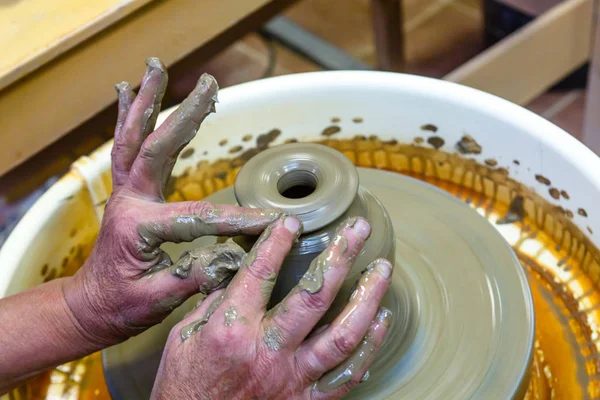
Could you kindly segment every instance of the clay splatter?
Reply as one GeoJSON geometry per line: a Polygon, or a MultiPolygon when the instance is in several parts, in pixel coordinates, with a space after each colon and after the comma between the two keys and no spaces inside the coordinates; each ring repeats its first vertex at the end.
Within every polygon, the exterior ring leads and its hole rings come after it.
{"type": "Polygon", "coordinates": [[[480,154],[482,151],[482,147],[478,144],[474,138],[467,134],[461,138],[461,140],[456,143],[456,147],[458,151],[462,154],[480,154]]]}
{"type": "Polygon", "coordinates": [[[536,176],[535,174],[535,179],[539,182],[547,186],[549,186],[551,185],[551,181],[547,178],[542,175],[538,174],[536,176]]]}
{"type": "Polygon", "coordinates": [[[338,123],[342,120],[338,117],[333,117],[331,120],[332,123],[338,123]]]}
{"type": "Polygon", "coordinates": [[[424,138],[420,137],[415,137],[414,140],[415,143],[418,144],[422,144],[424,142],[424,138]]]}
{"type": "Polygon", "coordinates": [[[236,146],[232,146],[234,147],[230,148],[229,153],[231,154],[236,153],[242,150],[243,148],[242,146],[238,145],[236,146]]]}
{"type": "Polygon", "coordinates": [[[438,127],[436,125],[430,124],[426,124],[421,126],[421,130],[425,131],[429,131],[434,132],[434,133],[438,131],[438,127]]]}
{"type": "Polygon", "coordinates": [[[550,188],[549,191],[550,196],[555,199],[557,200],[560,199],[560,191],[558,189],[554,188],[550,188]]]}
{"type": "Polygon", "coordinates": [[[186,159],[190,157],[194,154],[195,150],[192,148],[187,148],[181,153],[180,158],[182,159],[186,159]]]}
{"type": "Polygon", "coordinates": [[[570,210],[567,209],[565,212],[565,213],[567,216],[568,217],[572,219],[574,217],[574,213],[570,210]]]}
{"type": "Polygon", "coordinates": [[[514,197],[509,206],[509,209],[505,216],[504,216],[495,223],[500,224],[507,224],[516,222],[523,221],[525,216],[524,203],[524,199],[522,195],[518,195],[514,197]]]}
{"type": "Polygon", "coordinates": [[[587,217],[588,217],[588,215],[585,209],[581,208],[578,209],[578,213],[580,216],[587,217]]]}
{"type": "Polygon", "coordinates": [[[264,134],[259,135],[256,140],[256,146],[258,150],[262,150],[266,149],[269,145],[279,137],[281,133],[281,130],[277,129],[272,129],[272,130],[264,134]]]}
{"type": "Polygon", "coordinates": [[[222,139],[219,143],[220,146],[224,146],[227,145],[228,141],[227,139],[222,139]]]}
{"type": "Polygon", "coordinates": [[[513,163],[517,165],[520,165],[520,161],[515,159],[514,161],[513,159],[513,163]]]}
{"type": "Polygon", "coordinates": [[[493,167],[497,166],[497,161],[494,159],[488,159],[484,160],[485,164],[489,166],[493,167]]]}
{"type": "Polygon", "coordinates": [[[570,199],[570,197],[568,193],[564,190],[561,190],[560,193],[562,197],[568,200],[570,199]]]}
{"type": "Polygon", "coordinates": [[[330,137],[340,132],[341,130],[342,129],[338,126],[335,125],[331,126],[330,126],[324,129],[321,134],[323,136],[330,137]]]}
{"type": "Polygon", "coordinates": [[[243,136],[242,140],[245,142],[251,141],[250,140],[254,137],[250,134],[246,134],[248,135],[243,136]]]}
{"type": "Polygon", "coordinates": [[[429,144],[436,149],[440,149],[445,143],[444,139],[438,136],[432,136],[427,139],[427,143],[429,144]]]}
{"type": "Polygon", "coordinates": [[[285,142],[285,144],[296,143],[298,142],[298,140],[294,138],[290,138],[290,139],[285,140],[284,144],[285,142]]]}
{"type": "Polygon", "coordinates": [[[357,123],[361,123],[363,122],[363,118],[357,117],[356,117],[352,119],[353,122],[359,124],[357,123]]]}

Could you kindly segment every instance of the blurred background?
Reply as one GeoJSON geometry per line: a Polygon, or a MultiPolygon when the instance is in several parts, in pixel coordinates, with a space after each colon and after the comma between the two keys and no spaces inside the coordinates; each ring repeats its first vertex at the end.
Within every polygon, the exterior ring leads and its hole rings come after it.
{"type": "Polygon", "coordinates": [[[125,79],[137,87],[144,72],[146,56],[159,56],[169,68],[170,80],[163,108],[178,104],[189,92],[202,72],[212,73],[223,87],[271,76],[332,69],[380,69],[451,80],[491,92],[526,107],[562,127],[580,140],[588,141],[596,121],[585,109],[597,104],[593,95],[596,81],[593,67],[596,12],[594,0],[194,0],[112,0],[82,1],[0,0],[0,45],[5,57],[0,63],[0,120],[3,124],[0,164],[0,245],[31,204],[81,156],[87,154],[112,137],[116,115],[114,84],[125,79]]]}

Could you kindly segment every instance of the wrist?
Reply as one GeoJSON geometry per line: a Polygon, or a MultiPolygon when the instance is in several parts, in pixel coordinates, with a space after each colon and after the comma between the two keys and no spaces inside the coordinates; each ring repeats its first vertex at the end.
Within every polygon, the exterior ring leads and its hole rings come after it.
{"type": "Polygon", "coordinates": [[[91,288],[86,283],[85,276],[81,273],[77,273],[73,277],[67,278],[63,284],[62,288],[65,304],[74,325],[85,342],[93,347],[96,351],[121,342],[128,337],[120,332],[110,318],[110,311],[102,305],[102,301],[93,294],[99,292],[91,288]]]}

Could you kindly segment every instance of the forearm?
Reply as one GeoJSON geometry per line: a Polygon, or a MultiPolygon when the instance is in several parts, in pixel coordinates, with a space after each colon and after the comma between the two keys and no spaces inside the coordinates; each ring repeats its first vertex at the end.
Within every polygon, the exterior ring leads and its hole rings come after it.
{"type": "Polygon", "coordinates": [[[46,283],[28,291],[2,299],[0,299],[0,394],[4,393],[28,378],[42,371],[65,362],[79,358],[98,350],[98,346],[80,326],[67,305],[63,291],[64,284],[71,278],[63,278],[46,283]]]}

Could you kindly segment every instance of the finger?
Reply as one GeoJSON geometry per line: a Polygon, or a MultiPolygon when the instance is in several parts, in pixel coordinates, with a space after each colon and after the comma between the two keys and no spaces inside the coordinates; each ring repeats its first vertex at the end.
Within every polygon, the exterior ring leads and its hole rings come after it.
{"type": "Polygon", "coordinates": [[[361,218],[350,218],[341,225],[328,248],[313,261],[307,271],[298,284],[285,298],[270,311],[263,323],[266,331],[276,329],[281,332],[287,347],[294,348],[302,342],[331,305],[352,265],[356,257],[360,252],[370,233],[370,227],[367,221],[361,218]]]}
{"type": "Polygon", "coordinates": [[[392,314],[387,308],[381,308],[376,317],[371,324],[365,336],[355,351],[350,357],[337,367],[327,373],[317,381],[313,387],[312,398],[317,399],[336,399],[340,398],[344,395],[352,388],[369,377],[368,370],[374,359],[376,351],[379,349],[391,324],[392,314]]]}
{"type": "Polygon", "coordinates": [[[179,243],[184,242],[190,242],[200,237],[210,235],[228,236],[239,235],[258,235],[281,215],[281,211],[273,209],[263,209],[245,208],[228,205],[216,205],[202,201],[195,202],[185,202],[158,204],[138,226],[138,231],[141,240],[139,252],[143,260],[150,260],[157,257],[160,244],[167,242],[179,243]]]}
{"type": "Polygon", "coordinates": [[[326,330],[303,343],[297,351],[297,359],[299,364],[309,380],[314,380],[346,360],[357,348],[365,335],[379,308],[380,303],[391,282],[392,266],[388,260],[380,259],[370,264],[357,283],[356,288],[353,292],[347,305],[326,330]]]}
{"type": "MultiPolygon", "coordinates": [[[[122,82],[115,85],[118,96],[118,112],[117,121],[115,129],[115,143],[113,147],[113,159],[116,155],[117,143],[123,143],[123,136],[122,128],[129,112],[129,110],[135,98],[135,94],[132,89],[130,84],[127,82],[122,82]]],[[[128,175],[121,169],[121,164],[112,162],[113,184],[116,186],[122,185],[126,180],[128,175]]]]}
{"type": "Polygon", "coordinates": [[[302,230],[301,222],[297,217],[284,214],[264,231],[242,261],[242,266],[239,272],[232,281],[227,290],[228,300],[245,315],[263,315],[270,298],[279,271],[286,256],[302,230]]]}
{"type": "Polygon", "coordinates": [[[118,113],[116,126],[115,131],[115,137],[120,137],[122,128],[124,124],[128,114],[130,108],[132,104],[135,99],[135,94],[131,86],[128,82],[123,81],[115,85],[118,97],[118,113]]]}
{"type": "Polygon", "coordinates": [[[134,188],[141,193],[157,198],[162,199],[164,188],[171,173],[174,164],[179,153],[195,135],[200,125],[209,114],[215,111],[215,104],[217,100],[218,85],[215,79],[207,74],[203,74],[194,89],[175,111],[166,119],[164,123],[145,140],[133,165],[130,180],[134,188]]]}
{"type": "Polygon", "coordinates": [[[148,279],[144,279],[139,282],[144,285],[151,285],[151,289],[157,299],[155,309],[169,313],[191,296],[200,293],[207,295],[214,291],[225,287],[231,280],[240,267],[242,258],[246,254],[241,247],[232,242],[226,242],[200,248],[184,253],[173,265],[158,265],[147,272],[148,279]]]}
{"type": "Polygon", "coordinates": [[[147,69],[142,81],[139,93],[129,108],[127,115],[115,139],[112,154],[113,169],[116,173],[116,181],[118,185],[124,183],[145,139],[154,128],[166,88],[168,79],[166,68],[158,58],[148,58],[146,61],[147,69]]]}

